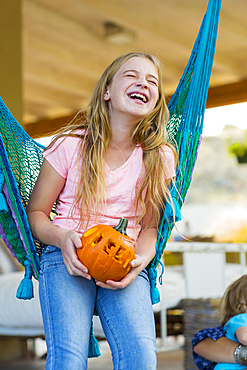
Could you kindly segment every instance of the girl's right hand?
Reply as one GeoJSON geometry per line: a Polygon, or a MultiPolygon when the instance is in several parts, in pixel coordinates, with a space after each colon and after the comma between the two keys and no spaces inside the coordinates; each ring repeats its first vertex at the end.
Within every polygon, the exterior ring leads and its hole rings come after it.
{"type": "Polygon", "coordinates": [[[76,250],[79,247],[81,247],[81,241],[80,237],[78,233],[74,231],[65,230],[61,230],[58,247],[61,249],[65,265],[70,275],[81,276],[89,280],[91,279],[91,277],[88,273],[88,271],[86,267],[80,262],[77,255],[76,250]]]}

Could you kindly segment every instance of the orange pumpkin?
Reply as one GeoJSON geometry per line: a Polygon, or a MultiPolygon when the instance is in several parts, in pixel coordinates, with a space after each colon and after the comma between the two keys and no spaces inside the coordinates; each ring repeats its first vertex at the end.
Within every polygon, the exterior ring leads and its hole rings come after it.
{"type": "Polygon", "coordinates": [[[77,254],[79,259],[87,268],[90,275],[97,280],[103,282],[110,280],[119,281],[130,271],[130,263],[135,257],[134,243],[130,237],[126,235],[126,230],[128,222],[127,218],[121,218],[118,225],[114,228],[110,226],[100,224],[89,229],[85,232],[81,239],[82,247],[77,249],[77,254]]]}

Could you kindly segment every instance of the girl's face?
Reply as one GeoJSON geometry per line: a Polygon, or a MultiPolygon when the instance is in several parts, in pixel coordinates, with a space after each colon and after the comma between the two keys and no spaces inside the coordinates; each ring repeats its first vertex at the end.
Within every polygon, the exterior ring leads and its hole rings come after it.
{"type": "Polygon", "coordinates": [[[137,122],[146,117],[152,112],[155,107],[159,95],[158,88],[158,73],[156,68],[152,61],[146,58],[140,57],[133,57],[124,63],[116,73],[111,84],[107,88],[105,92],[104,99],[108,101],[111,120],[118,119],[128,119],[137,122]]]}

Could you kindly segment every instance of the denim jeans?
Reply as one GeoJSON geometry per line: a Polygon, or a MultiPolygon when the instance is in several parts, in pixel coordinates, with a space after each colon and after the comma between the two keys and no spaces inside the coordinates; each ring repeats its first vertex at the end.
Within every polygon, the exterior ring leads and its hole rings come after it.
{"type": "Polygon", "coordinates": [[[112,290],[97,287],[93,279],[89,280],[69,274],[63,261],[61,249],[48,245],[43,252],[41,259],[40,284],[40,299],[47,345],[47,357],[46,370],[87,370],[88,349],[92,316],[96,307],[106,338],[111,348],[114,370],[156,370],[156,340],[154,318],[150,295],[150,284],[146,270],[142,271],[132,283],[124,289],[112,290]]]}

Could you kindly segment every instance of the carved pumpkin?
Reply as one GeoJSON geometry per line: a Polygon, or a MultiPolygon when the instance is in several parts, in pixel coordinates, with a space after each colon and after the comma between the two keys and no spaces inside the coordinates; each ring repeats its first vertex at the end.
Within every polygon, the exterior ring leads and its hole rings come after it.
{"type": "Polygon", "coordinates": [[[130,263],[135,257],[134,244],[131,238],[127,236],[126,231],[128,220],[124,218],[121,218],[118,225],[114,228],[106,225],[98,225],[91,228],[85,232],[81,239],[83,246],[77,249],[77,254],[79,259],[87,268],[90,275],[97,280],[103,282],[110,280],[119,281],[130,271],[130,263]]]}

